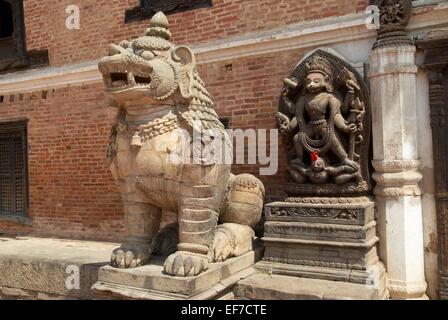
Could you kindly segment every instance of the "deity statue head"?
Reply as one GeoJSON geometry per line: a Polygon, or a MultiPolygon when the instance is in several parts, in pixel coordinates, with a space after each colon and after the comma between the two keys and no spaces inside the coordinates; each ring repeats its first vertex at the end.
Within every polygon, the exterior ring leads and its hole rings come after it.
{"type": "Polygon", "coordinates": [[[306,90],[311,93],[316,93],[325,91],[329,92],[333,92],[332,79],[332,71],[330,65],[330,63],[323,58],[318,56],[314,56],[306,65],[308,69],[306,79],[306,90]]]}
{"type": "Polygon", "coordinates": [[[326,164],[323,158],[319,157],[319,156],[317,152],[313,152],[312,154],[311,152],[311,169],[312,171],[317,173],[321,172],[325,170],[326,164]]]}
{"type": "Polygon", "coordinates": [[[319,159],[311,163],[311,167],[312,171],[317,172],[315,173],[322,172],[325,168],[325,161],[321,158],[319,158],[319,159]]]}

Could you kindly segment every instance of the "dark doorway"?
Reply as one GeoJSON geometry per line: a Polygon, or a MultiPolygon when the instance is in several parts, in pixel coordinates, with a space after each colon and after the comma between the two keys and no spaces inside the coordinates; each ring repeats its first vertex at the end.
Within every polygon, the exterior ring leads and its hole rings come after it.
{"type": "Polygon", "coordinates": [[[0,0],[0,38],[5,38],[12,37],[14,30],[13,11],[10,3],[6,2],[7,1],[0,0]]]}
{"type": "Polygon", "coordinates": [[[27,129],[26,122],[16,122],[14,123],[0,123],[0,218],[5,217],[25,217],[27,212],[27,192],[28,188],[27,181],[27,129]]]}

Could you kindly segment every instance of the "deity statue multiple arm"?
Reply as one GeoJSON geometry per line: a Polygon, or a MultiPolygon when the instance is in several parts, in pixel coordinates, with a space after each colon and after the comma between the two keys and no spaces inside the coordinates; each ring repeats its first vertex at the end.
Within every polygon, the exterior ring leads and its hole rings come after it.
{"type": "Polygon", "coordinates": [[[306,76],[301,81],[292,77],[284,80],[285,85],[281,100],[283,113],[277,113],[277,121],[280,132],[285,138],[292,142],[295,154],[288,167],[289,172],[293,180],[299,183],[304,183],[308,181],[315,184],[323,184],[332,181],[337,184],[343,184],[351,181],[356,182],[361,181],[360,167],[357,161],[360,157],[355,153],[356,145],[362,142],[363,123],[365,110],[360,94],[361,89],[354,76],[350,71],[344,70],[346,76],[344,92],[345,98],[341,92],[334,92],[334,83],[330,68],[323,59],[310,60],[306,76]],[[315,161],[308,161],[307,154],[315,153],[320,156],[321,165],[317,166],[323,170],[316,170],[315,161]]]}

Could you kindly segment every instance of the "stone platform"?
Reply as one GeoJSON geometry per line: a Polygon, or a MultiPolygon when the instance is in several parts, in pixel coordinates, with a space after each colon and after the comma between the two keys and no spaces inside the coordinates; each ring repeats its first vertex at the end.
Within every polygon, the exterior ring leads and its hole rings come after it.
{"type": "Polygon", "coordinates": [[[235,299],[266,300],[361,300],[376,300],[382,298],[378,296],[378,291],[373,288],[367,288],[363,285],[351,283],[332,281],[313,279],[293,277],[277,275],[257,274],[240,281],[235,289],[235,299]]]}
{"type": "Polygon", "coordinates": [[[182,278],[165,275],[162,271],[163,259],[158,257],[153,258],[152,264],[133,269],[116,269],[109,266],[110,254],[120,244],[112,243],[27,237],[9,238],[0,236],[0,299],[27,300],[98,299],[174,299],[178,300],[191,299],[233,299],[233,289],[240,280],[256,273],[253,264],[261,259],[264,249],[260,247],[239,257],[230,259],[226,262],[209,265],[209,270],[197,277],[182,278]],[[67,279],[71,276],[74,269],[79,271],[79,288],[67,289],[67,279]]]}
{"type": "Polygon", "coordinates": [[[98,269],[110,262],[110,252],[120,244],[113,243],[39,238],[27,237],[17,238],[0,238],[0,299],[39,299],[43,300],[54,299],[93,299],[91,287],[97,280],[98,269]],[[79,270],[79,288],[68,289],[66,283],[68,277],[75,274],[70,270],[79,270]]]}
{"type": "Polygon", "coordinates": [[[195,277],[175,277],[167,275],[163,272],[163,263],[164,259],[158,257],[152,258],[148,265],[132,269],[118,269],[108,266],[100,267],[98,275],[98,282],[93,285],[92,289],[100,295],[123,299],[172,300],[195,300],[226,299],[233,298],[233,290],[237,282],[255,273],[253,266],[262,257],[263,249],[259,247],[239,257],[232,258],[222,263],[217,263],[209,264],[209,269],[205,272],[195,277]]]}

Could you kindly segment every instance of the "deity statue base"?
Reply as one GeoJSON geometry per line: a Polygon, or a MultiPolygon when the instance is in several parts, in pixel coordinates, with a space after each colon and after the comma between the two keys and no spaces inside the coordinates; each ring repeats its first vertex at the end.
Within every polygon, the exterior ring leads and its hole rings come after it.
{"type": "MultiPolygon", "coordinates": [[[[264,258],[254,267],[262,273],[270,275],[276,279],[275,283],[281,283],[285,276],[291,279],[284,281],[298,281],[302,283],[304,292],[299,288],[295,288],[292,293],[285,289],[280,290],[278,294],[291,294],[297,299],[325,297],[324,291],[332,288],[331,299],[385,299],[389,296],[386,287],[386,273],[383,265],[379,260],[377,253],[376,223],[374,219],[374,203],[367,197],[306,197],[302,198],[292,197],[282,202],[266,204],[265,213],[266,220],[263,240],[265,247],[264,258]],[[309,286],[315,286],[313,290],[309,291],[309,286]]],[[[236,291],[237,296],[254,299],[264,298],[253,294],[260,275],[241,281],[236,291]],[[247,286],[251,286],[250,294],[245,294],[247,286]]],[[[270,282],[265,278],[261,283],[265,286],[270,282]]]]}
{"type": "Polygon", "coordinates": [[[285,192],[290,195],[298,195],[321,196],[337,196],[342,193],[356,197],[354,196],[365,194],[369,187],[365,180],[360,182],[353,182],[347,183],[343,185],[331,184],[313,185],[315,184],[299,184],[291,182],[285,184],[284,189],[285,192]]]}

